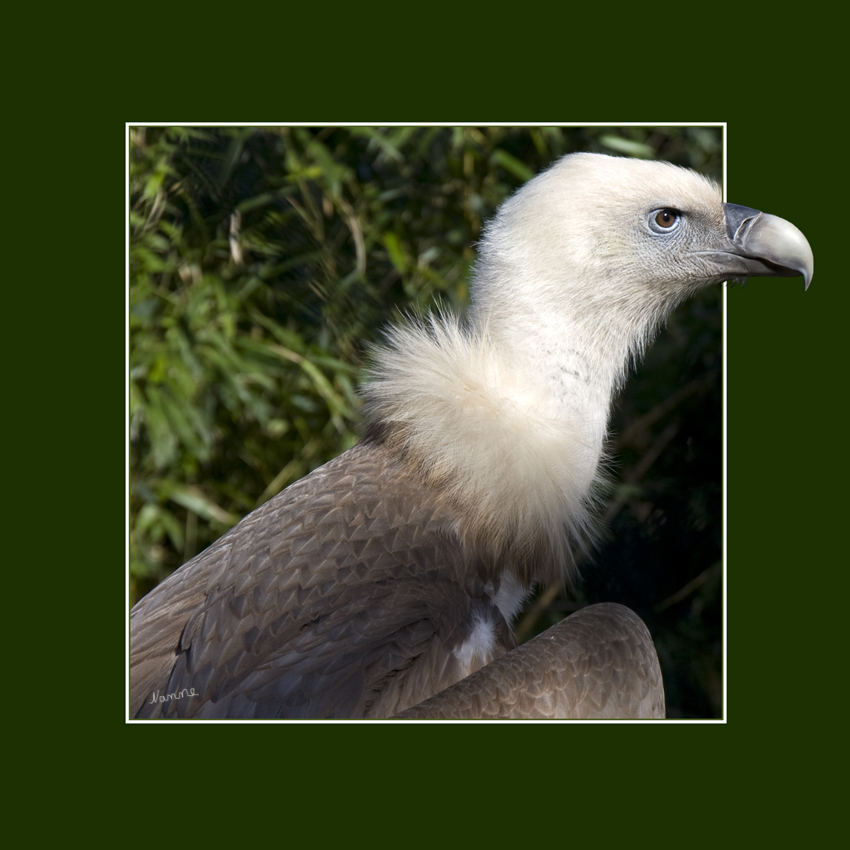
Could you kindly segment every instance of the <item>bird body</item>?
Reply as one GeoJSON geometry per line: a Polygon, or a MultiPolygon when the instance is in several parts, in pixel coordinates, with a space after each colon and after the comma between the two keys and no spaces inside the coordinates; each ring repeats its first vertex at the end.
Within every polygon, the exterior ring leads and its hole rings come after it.
{"type": "MultiPolygon", "coordinates": [[[[723,204],[717,186],[699,175],[668,164],[577,153],[563,158],[505,202],[483,236],[472,289],[472,309],[465,320],[441,311],[390,328],[364,390],[367,427],[363,442],[275,496],[141,600],[131,614],[131,715],[141,717],[387,717],[402,712],[458,682],[489,681],[501,668],[470,675],[514,649],[510,624],[533,584],[573,575],[576,551],[591,547],[610,405],[627,372],[674,307],[702,286],[751,275],[812,274],[811,250],[793,225],[751,209],[723,204]]],[[[660,673],[635,674],[643,695],[621,703],[663,713],[663,693],[646,696],[646,682],[660,682],[660,673]]],[[[645,648],[645,634],[626,620],[612,645],[622,646],[626,633],[645,648]]],[[[621,615],[613,609],[585,621],[603,630],[621,615]]],[[[543,695],[539,716],[568,716],[543,695]]],[[[611,701],[602,712],[630,711],[611,701]]],[[[577,691],[555,686],[575,701],[577,691]]],[[[626,672],[617,687],[627,694],[626,672]]]]}

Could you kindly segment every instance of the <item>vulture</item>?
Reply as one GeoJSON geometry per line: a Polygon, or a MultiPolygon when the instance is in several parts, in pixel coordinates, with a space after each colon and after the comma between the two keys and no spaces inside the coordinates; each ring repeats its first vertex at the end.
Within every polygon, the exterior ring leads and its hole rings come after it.
{"type": "Polygon", "coordinates": [[[664,717],[663,685],[651,636],[638,616],[619,604],[587,607],[517,649],[510,625],[534,585],[573,576],[577,554],[592,546],[609,411],[628,370],[675,306],[704,286],[756,276],[803,276],[807,289],[813,273],[813,254],[803,234],[787,221],[752,208],[723,203],[719,187],[698,173],[662,162],[575,152],[560,159],[509,197],[485,229],[472,282],[470,310],[464,318],[439,309],[393,326],[377,351],[364,390],[365,427],[362,442],[276,495],[134,605],[130,619],[130,713],[133,718],[241,718],[664,717]]]}

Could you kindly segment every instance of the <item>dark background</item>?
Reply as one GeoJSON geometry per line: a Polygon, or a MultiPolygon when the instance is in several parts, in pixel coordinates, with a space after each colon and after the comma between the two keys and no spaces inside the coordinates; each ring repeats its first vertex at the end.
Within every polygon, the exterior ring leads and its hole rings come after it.
{"type": "Polygon", "coordinates": [[[839,694],[846,664],[847,467],[843,408],[847,355],[846,193],[840,80],[846,76],[844,33],[827,6],[808,5],[793,17],[752,8],[535,8],[430,10],[409,23],[398,10],[339,8],[324,14],[297,5],[260,9],[128,8],[108,16],[76,7],[20,14],[30,26],[10,28],[27,58],[10,66],[5,192],[6,323],[7,529],[8,702],[38,734],[10,760],[17,787],[15,819],[42,836],[75,831],[115,841],[116,824],[101,811],[125,811],[130,840],[245,841],[246,831],[280,841],[282,811],[285,837],[332,840],[358,832],[424,842],[458,840],[633,842],[643,834],[701,847],[729,841],[823,844],[841,833],[843,701],[839,694]],[[728,293],[728,723],[720,725],[480,724],[239,724],[180,727],[126,723],[127,435],[125,393],[125,122],[149,120],[428,121],[572,122],[645,118],[727,122],[728,198],[789,218],[807,235],[817,260],[814,283],[804,295],[799,279],[759,280],[728,293]],[[469,815],[457,826],[435,814],[455,794],[469,815]]]}
{"type": "MultiPolygon", "coordinates": [[[[562,154],[579,150],[665,159],[722,180],[722,127],[205,128],[133,127],[130,132],[130,554],[131,604],[175,568],[211,543],[246,513],[355,442],[358,431],[357,385],[369,346],[402,310],[441,301],[463,310],[480,227],[511,192],[562,154]]],[[[716,286],[679,308],[615,402],[611,435],[615,486],[604,515],[608,532],[575,588],[543,590],[517,627],[524,640],[586,604],[612,600],[631,606],[645,620],[656,642],[664,674],[669,717],[718,718],[723,712],[722,289],[716,286]]],[[[787,287],[790,282],[758,280],[729,293],[736,305],[758,287],[787,287]]],[[[778,212],[757,198],[730,195],[730,200],[778,212]]]]}

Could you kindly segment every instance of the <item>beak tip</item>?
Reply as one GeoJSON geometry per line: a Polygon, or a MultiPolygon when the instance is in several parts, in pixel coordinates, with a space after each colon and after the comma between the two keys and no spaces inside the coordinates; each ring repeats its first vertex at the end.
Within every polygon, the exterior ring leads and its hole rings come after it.
{"type": "Polygon", "coordinates": [[[751,262],[755,267],[748,270],[750,275],[791,277],[799,275],[804,276],[804,291],[808,290],[813,277],[814,261],[812,249],[803,233],[793,224],[779,217],[744,207],[727,204],[727,233],[735,228],[732,242],[745,259],[745,264],[751,262]]]}

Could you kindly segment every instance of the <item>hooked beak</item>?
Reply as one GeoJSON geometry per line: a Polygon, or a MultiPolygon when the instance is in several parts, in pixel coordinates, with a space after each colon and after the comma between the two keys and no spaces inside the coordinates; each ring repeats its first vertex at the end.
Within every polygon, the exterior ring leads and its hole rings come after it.
{"type": "Polygon", "coordinates": [[[730,204],[724,204],[727,234],[729,241],[722,251],[722,268],[731,274],[728,279],[743,283],[749,276],[803,276],[807,291],[813,275],[813,253],[805,237],[799,229],[786,220],[751,208],[730,204]]]}

